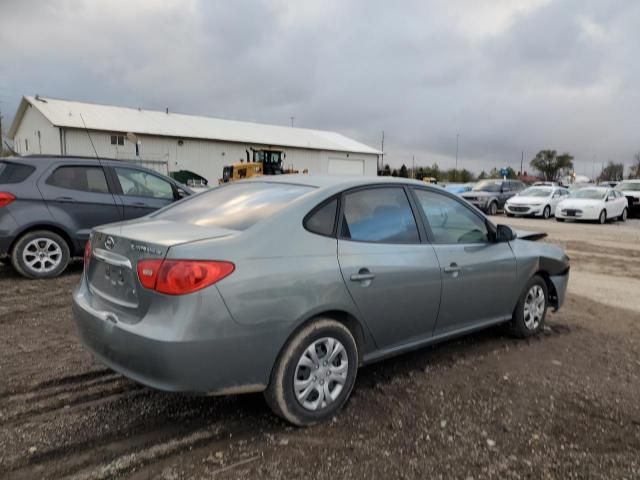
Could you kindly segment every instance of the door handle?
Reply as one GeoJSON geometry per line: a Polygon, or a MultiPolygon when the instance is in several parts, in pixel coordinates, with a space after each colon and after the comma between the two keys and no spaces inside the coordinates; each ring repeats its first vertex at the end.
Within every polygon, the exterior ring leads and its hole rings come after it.
{"type": "Polygon", "coordinates": [[[144,207],[148,207],[148,204],[147,204],[143,202],[135,202],[131,204],[134,206],[144,207]]]}
{"type": "Polygon", "coordinates": [[[359,270],[359,273],[350,275],[350,280],[353,281],[361,281],[361,282],[373,280],[375,278],[375,274],[374,274],[367,269],[365,268],[359,270]]]}
{"type": "Polygon", "coordinates": [[[451,263],[451,264],[443,269],[445,273],[455,273],[460,272],[461,268],[454,262],[451,263]]]}
{"type": "Polygon", "coordinates": [[[73,202],[75,202],[75,200],[73,197],[65,196],[61,196],[55,198],[56,201],[73,202]]]}

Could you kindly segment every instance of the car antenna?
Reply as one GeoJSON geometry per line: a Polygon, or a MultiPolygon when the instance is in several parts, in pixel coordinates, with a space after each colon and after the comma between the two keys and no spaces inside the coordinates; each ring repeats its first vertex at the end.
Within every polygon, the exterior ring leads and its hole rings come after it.
{"type": "Polygon", "coordinates": [[[22,156],[12,148],[6,140],[4,140],[4,143],[7,148],[11,153],[13,155],[18,156],[22,156]]]}
{"type": "Polygon", "coordinates": [[[102,167],[101,160],[98,154],[89,131],[83,118],[82,114],[80,112],[80,117],[82,121],[85,131],[87,134],[96,157],[101,167],[102,167]]]}
{"type": "Polygon", "coordinates": [[[104,167],[98,154],[89,131],[83,118],[82,113],[79,114],[86,132],[99,164],[105,176],[105,180],[107,183],[107,187],[111,194],[114,204],[114,205],[118,206],[118,202],[117,202],[114,194],[112,189],[109,185],[107,178],[107,173],[104,167]]]}

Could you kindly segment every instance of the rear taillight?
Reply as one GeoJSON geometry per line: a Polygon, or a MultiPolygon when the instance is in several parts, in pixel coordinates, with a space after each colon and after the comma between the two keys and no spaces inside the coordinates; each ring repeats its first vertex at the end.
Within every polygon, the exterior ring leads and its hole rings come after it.
{"type": "Polygon", "coordinates": [[[12,194],[7,192],[0,192],[0,207],[2,207],[6,206],[15,200],[16,197],[12,194]]]}
{"type": "Polygon", "coordinates": [[[84,265],[85,271],[88,267],[91,256],[92,253],[91,240],[87,240],[84,251],[84,265]]]}
{"type": "Polygon", "coordinates": [[[170,295],[182,295],[197,291],[214,284],[232,273],[235,268],[233,263],[222,261],[178,260],[170,259],[166,260],[149,259],[139,261],[137,267],[138,276],[142,285],[146,288],[170,295]]]}

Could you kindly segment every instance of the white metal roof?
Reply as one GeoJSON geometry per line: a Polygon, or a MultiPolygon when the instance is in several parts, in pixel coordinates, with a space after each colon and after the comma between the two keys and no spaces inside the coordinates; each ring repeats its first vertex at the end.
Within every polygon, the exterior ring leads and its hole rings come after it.
{"type": "Polygon", "coordinates": [[[10,138],[14,137],[27,105],[31,104],[36,108],[54,125],[60,127],[85,129],[82,119],[88,129],[93,130],[188,138],[215,140],[244,143],[357,153],[380,154],[378,150],[334,132],[246,122],[159,111],[72,101],[40,97],[24,96],[9,131],[10,138]]]}

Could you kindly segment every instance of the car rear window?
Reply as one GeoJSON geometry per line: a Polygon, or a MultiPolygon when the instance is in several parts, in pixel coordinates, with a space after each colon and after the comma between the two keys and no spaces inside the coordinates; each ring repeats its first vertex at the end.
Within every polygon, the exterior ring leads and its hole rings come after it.
{"type": "Polygon", "coordinates": [[[203,226],[212,226],[241,231],[271,216],[289,204],[297,198],[313,190],[314,187],[300,185],[260,182],[251,182],[226,185],[198,195],[188,198],[153,215],[154,218],[203,226]]]}
{"type": "Polygon", "coordinates": [[[23,181],[36,169],[33,166],[10,162],[4,161],[0,161],[0,184],[15,184],[23,181]]]}

